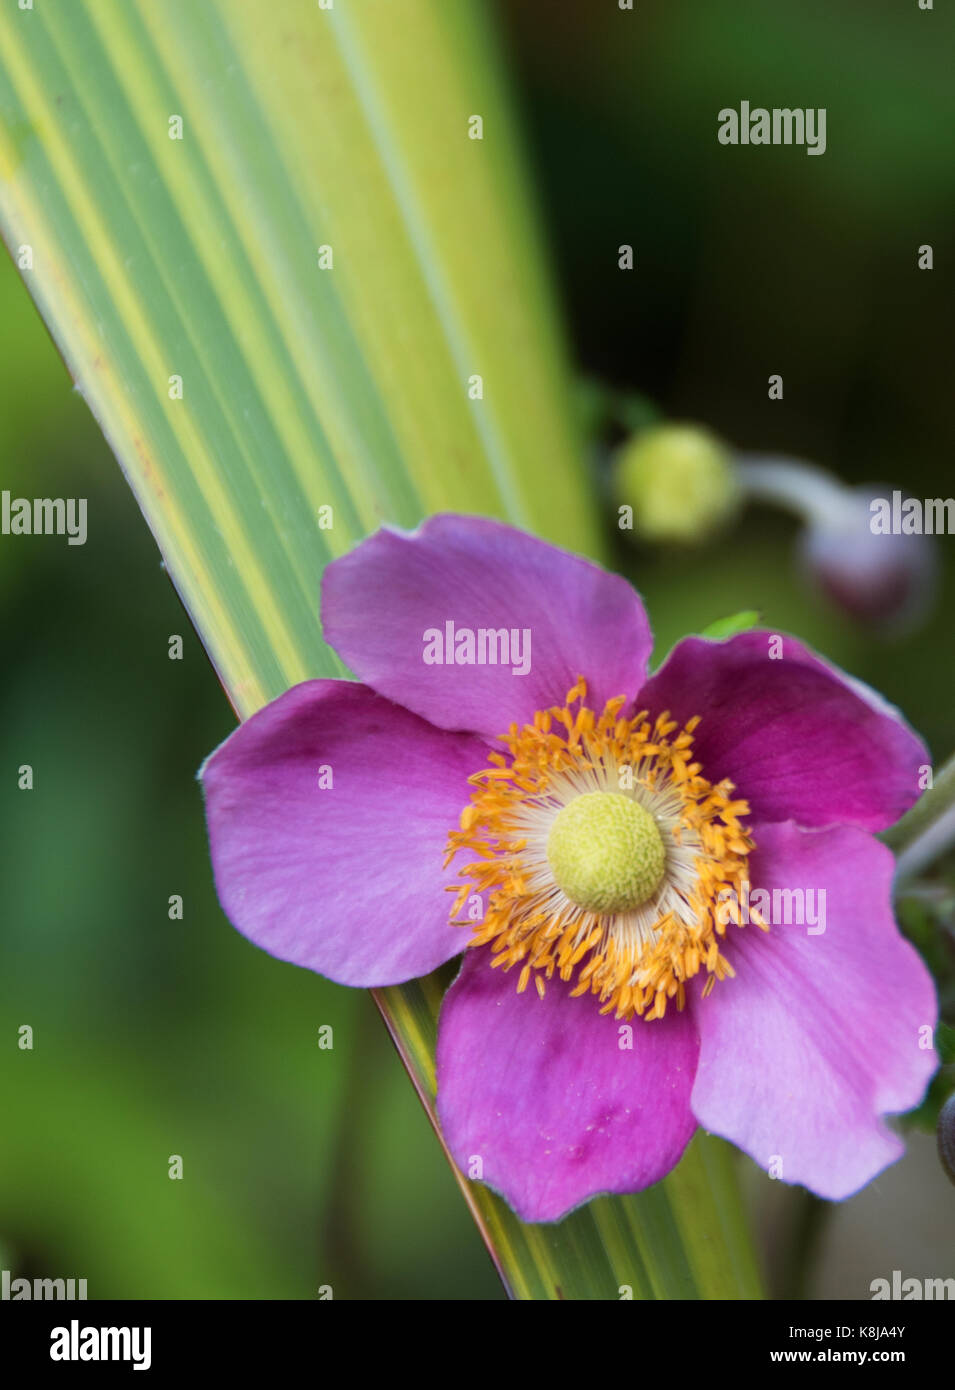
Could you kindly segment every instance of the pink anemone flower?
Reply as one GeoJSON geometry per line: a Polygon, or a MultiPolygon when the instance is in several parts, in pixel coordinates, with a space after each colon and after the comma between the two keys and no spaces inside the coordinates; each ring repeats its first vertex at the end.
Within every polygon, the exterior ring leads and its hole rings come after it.
{"type": "Polygon", "coordinates": [[[465,954],[441,1009],[437,1053],[438,1113],[446,1143],[463,1172],[480,1175],[526,1221],[553,1221],[596,1194],[638,1192],[672,1170],[698,1125],[730,1140],[776,1176],[834,1200],[850,1195],[901,1154],[904,1145],[883,1118],[917,1105],[938,1062],[931,1042],[938,1009],[931,976],[892,918],[893,856],[872,834],[890,825],[915,801],[928,753],[894,708],[787,636],[752,630],[723,641],[687,636],[648,678],[651,633],[640,597],[623,579],[502,523],[442,514],[411,533],[383,528],[325,570],[322,600],[323,633],[361,683],[320,678],[297,685],[249,719],[213,753],[201,769],[215,882],[222,907],[237,929],[267,952],[355,988],[397,985],[465,954]]]}

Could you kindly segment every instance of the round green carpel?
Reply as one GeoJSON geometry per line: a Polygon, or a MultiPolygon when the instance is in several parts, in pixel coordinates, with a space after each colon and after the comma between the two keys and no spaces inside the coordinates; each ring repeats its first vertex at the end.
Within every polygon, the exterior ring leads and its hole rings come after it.
{"type": "Polygon", "coordinates": [[[663,841],[654,817],[639,802],[619,793],[595,792],[580,795],[560,809],[552,824],[547,841],[546,854],[557,885],[574,904],[596,913],[616,913],[632,910],[652,896],[664,877],[666,859],[663,841]]]}

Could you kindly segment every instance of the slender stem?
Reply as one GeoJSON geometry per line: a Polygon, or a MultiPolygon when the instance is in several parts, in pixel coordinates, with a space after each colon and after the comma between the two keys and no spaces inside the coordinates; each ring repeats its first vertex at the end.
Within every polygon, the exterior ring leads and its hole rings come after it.
{"type": "Polygon", "coordinates": [[[792,1224],[789,1236],[786,1267],[784,1271],[782,1285],[776,1295],[780,1299],[804,1301],[809,1297],[811,1279],[816,1264],[820,1246],[832,1209],[831,1204],[820,1199],[808,1190],[796,1189],[793,1204],[792,1224]]]}
{"type": "Polygon", "coordinates": [[[932,785],[903,818],[879,837],[895,852],[897,859],[896,881],[911,877],[939,857],[955,843],[955,755],[943,765],[935,777],[932,785]]]}
{"type": "Polygon", "coordinates": [[[845,513],[855,517],[859,503],[848,488],[830,473],[818,466],[794,459],[743,453],[736,456],[738,478],[745,492],[751,499],[771,503],[796,513],[808,524],[823,526],[837,526],[845,513]]]}
{"type": "Polygon", "coordinates": [[[896,881],[900,882],[912,878],[941,857],[955,842],[955,804],[933,822],[897,856],[896,881]]]}

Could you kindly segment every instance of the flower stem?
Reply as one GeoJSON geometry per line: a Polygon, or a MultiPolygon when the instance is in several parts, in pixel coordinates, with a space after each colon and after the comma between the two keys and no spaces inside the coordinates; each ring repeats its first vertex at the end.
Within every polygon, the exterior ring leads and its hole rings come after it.
{"type": "Polygon", "coordinates": [[[788,1247],[788,1256],[784,1267],[781,1286],[775,1294],[778,1299],[805,1301],[810,1297],[812,1276],[816,1265],[820,1247],[833,1208],[831,1204],[823,1201],[806,1189],[796,1188],[792,1197],[793,1215],[788,1247]]]}
{"type": "Polygon", "coordinates": [[[818,466],[795,459],[740,452],[736,457],[738,479],[747,496],[753,500],[772,504],[795,513],[808,525],[834,526],[846,511],[853,512],[852,493],[835,476],[818,466]]]}
{"type": "Polygon", "coordinates": [[[925,791],[920,799],[898,822],[879,837],[893,850],[897,859],[897,880],[911,877],[939,857],[955,843],[955,754],[942,767],[934,779],[933,786],[925,791]]]}

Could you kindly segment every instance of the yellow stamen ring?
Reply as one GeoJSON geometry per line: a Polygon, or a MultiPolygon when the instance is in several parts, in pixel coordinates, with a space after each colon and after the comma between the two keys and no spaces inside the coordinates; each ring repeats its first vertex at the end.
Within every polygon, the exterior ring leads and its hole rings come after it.
{"type": "Polygon", "coordinates": [[[720,950],[728,919],[741,926],[738,904],[753,842],[741,819],[750,813],[746,801],[734,800],[732,782],[709,783],[691,752],[697,716],[680,729],[666,712],[651,722],[646,710],[623,719],[624,695],[608,701],[600,717],[584,705],[586,686],[582,678],[568,695],[565,706],[537,712],[532,723],[501,736],[509,754],[491,753],[490,766],[471,777],[472,796],[448,842],[446,864],[462,850],[477,856],[461,870],[451,920],[475,928],[470,946],[491,945],[494,966],[520,968],[518,991],[526,990],[532,975],[539,994],[556,973],[578,995],[591,991],[616,1018],[663,1018],[669,999],[684,1007],[686,981],[704,970],[708,976],[703,992],[734,972],[720,950]],[[476,893],[485,905],[481,922],[460,921],[460,914],[476,893]]]}

